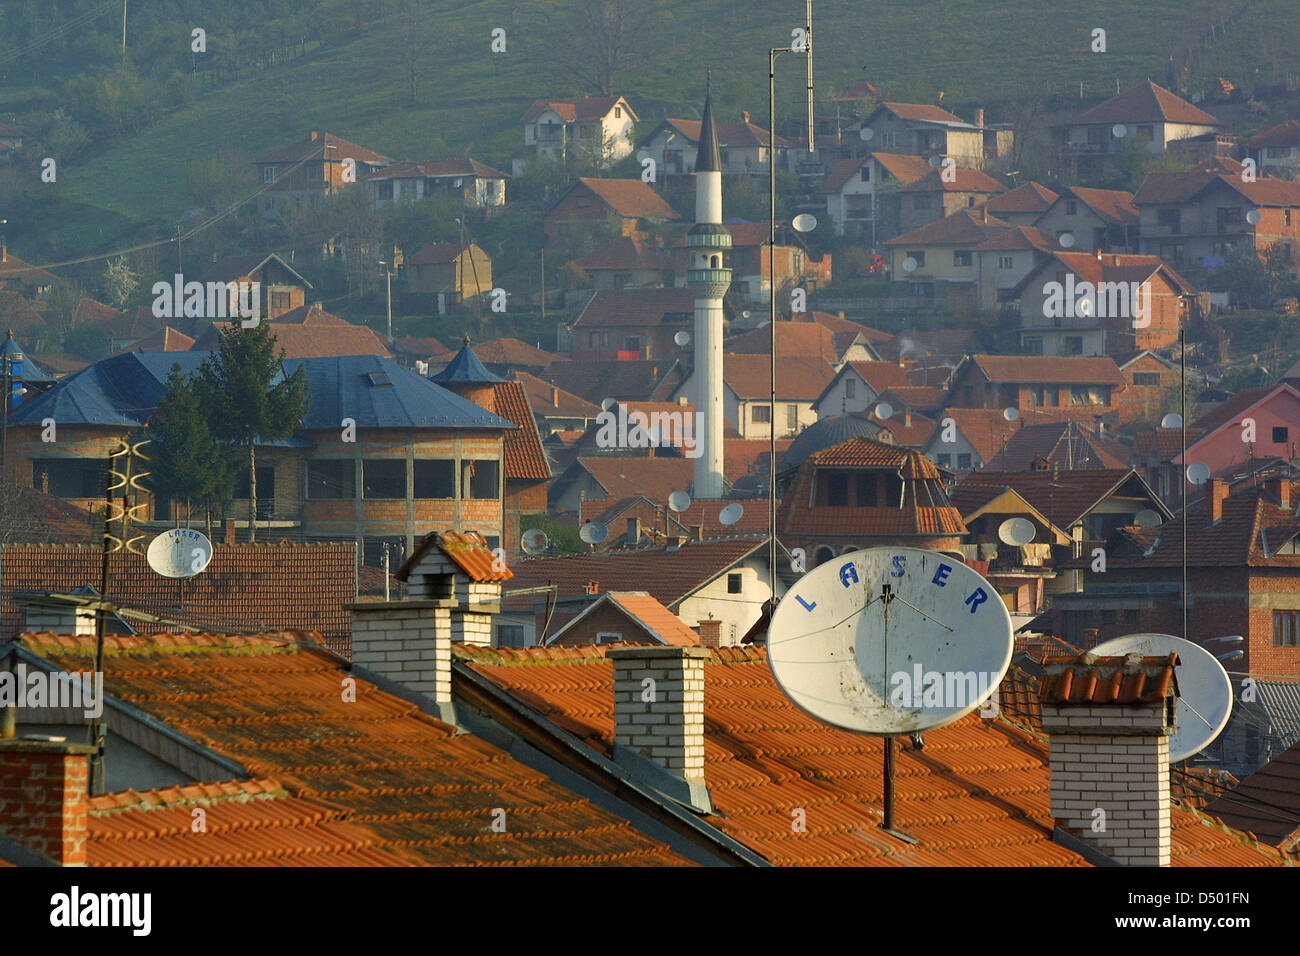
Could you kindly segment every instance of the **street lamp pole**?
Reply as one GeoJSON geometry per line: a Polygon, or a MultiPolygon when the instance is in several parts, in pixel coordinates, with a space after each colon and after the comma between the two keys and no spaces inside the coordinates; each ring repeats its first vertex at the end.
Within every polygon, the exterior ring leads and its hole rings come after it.
{"type": "Polygon", "coordinates": [[[384,265],[386,277],[387,297],[387,340],[390,345],[394,342],[392,327],[392,308],[391,285],[392,272],[389,263],[384,260],[379,260],[377,264],[384,265]]]}
{"type": "Polygon", "coordinates": [[[774,612],[777,595],[777,559],[776,482],[777,475],[776,424],[776,384],[777,322],[775,267],[776,184],[775,173],[775,108],[774,103],[775,81],[775,61],[778,54],[792,51],[792,47],[769,49],[769,118],[769,149],[768,153],[769,175],[769,239],[768,243],[770,362],[769,463],[769,564],[771,593],[769,617],[774,612]]]}

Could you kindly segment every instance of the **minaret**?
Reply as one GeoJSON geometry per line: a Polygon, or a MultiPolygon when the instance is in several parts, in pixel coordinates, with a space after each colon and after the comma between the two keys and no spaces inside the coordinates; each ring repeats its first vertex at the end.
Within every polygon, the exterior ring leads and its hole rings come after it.
{"type": "Polygon", "coordinates": [[[688,284],[694,291],[694,399],[696,411],[702,413],[699,432],[696,437],[701,454],[695,459],[693,497],[697,499],[719,499],[724,493],[723,396],[723,298],[731,283],[731,270],[725,267],[724,251],[731,246],[731,236],[722,225],[722,191],[720,155],[712,110],[710,90],[706,95],[700,132],[695,170],[696,188],[696,223],[689,232],[687,242],[689,250],[688,284]]]}

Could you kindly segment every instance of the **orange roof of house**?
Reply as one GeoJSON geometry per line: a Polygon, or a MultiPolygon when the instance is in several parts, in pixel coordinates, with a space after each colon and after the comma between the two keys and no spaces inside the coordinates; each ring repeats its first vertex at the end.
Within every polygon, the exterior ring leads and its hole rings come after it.
{"type": "Polygon", "coordinates": [[[1215,117],[1173,93],[1147,80],[1092,108],[1067,125],[1113,123],[1172,123],[1217,126],[1221,124],[1215,117]]]}
{"type": "Polygon", "coordinates": [[[606,497],[618,499],[640,494],[662,503],[674,491],[686,489],[694,478],[694,460],[683,457],[658,456],[654,457],[593,456],[576,458],[574,464],[587,471],[607,493],[606,497]]]}
{"type": "Polygon", "coordinates": [[[984,373],[990,382],[1006,383],[1101,384],[1124,385],[1126,380],[1110,357],[1007,356],[983,354],[970,356],[972,363],[984,373]]]}
{"type": "MultiPolygon", "coordinates": [[[[818,398],[836,374],[829,361],[818,358],[806,357],[783,358],[780,352],[780,341],[778,341],[777,400],[810,402],[818,398]]],[[[743,400],[759,400],[772,397],[771,355],[727,353],[723,357],[723,380],[743,400]]]]}
{"type": "Polygon", "coordinates": [[[498,582],[512,579],[514,573],[500,561],[482,534],[474,531],[464,532],[445,531],[428,533],[417,545],[415,549],[396,573],[396,577],[407,582],[410,573],[430,550],[437,548],[466,575],[474,582],[498,582]]]}
{"type": "Polygon", "coordinates": [[[5,248],[4,258],[0,260],[0,281],[11,279],[16,279],[24,283],[39,285],[50,284],[57,280],[54,275],[17,257],[11,250],[5,248]]]}
{"type": "Polygon", "coordinates": [[[1061,248],[1058,241],[1053,237],[1034,227],[1024,226],[1015,226],[997,234],[975,246],[975,251],[1011,251],[1035,249],[1044,252],[1050,252],[1061,248]]]}
{"type": "Polygon", "coordinates": [[[979,455],[982,461],[987,463],[999,452],[1024,423],[1023,416],[1013,421],[1007,421],[1001,409],[947,407],[937,415],[936,429],[942,430],[945,426],[945,420],[951,418],[958,431],[979,455]]]}
{"type": "MultiPolygon", "coordinates": [[[[541,99],[535,100],[520,122],[532,123],[548,109],[553,110],[567,122],[588,121],[602,119],[620,102],[627,104],[623,96],[599,97],[584,97],[576,99],[541,99]]],[[[631,118],[636,121],[636,116],[632,113],[631,118]]],[[[629,113],[632,108],[628,105],[629,113]]]]}
{"type": "Polygon", "coordinates": [[[1256,206],[1293,207],[1300,206],[1300,184],[1262,173],[1250,182],[1242,178],[1242,164],[1228,158],[1218,158],[1197,165],[1186,170],[1174,172],[1155,172],[1147,175],[1132,201],[1136,206],[1185,203],[1193,200],[1212,187],[1229,189],[1256,206]]]}
{"type": "Polygon", "coordinates": [[[577,265],[586,270],[615,270],[638,271],[657,270],[661,268],[660,254],[655,248],[634,237],[619,236],[577,260],[577,265]]]}
{"type": "Polygon", "coordinates": [[[623,217],[670,220],[677,220],[682,217],[646,183],[638,179],[599,179],[582,177],[571,189],[585,187],[609,206],[614,212],[623,217]]]}
{"type": "MultiPolygon", "coordinates": [[[[178,822],[190,823],[189,809],[115,810],[101,801],[92,820],[91,858],[129,865],[193,865],[209,862],[309,863],[411,865],[672,865],[686,862],[664,845],[639,833],[632,825],[518,761],[493,743],[427,715],[415,704],[382,691],[350,671],[346,663],[278,634],[243,637],[181,634],[106,638],[104,690],[167,724],[169,728],[242,764],[254,778],[272,778],[283,786],[288,798],[249,793],[218,796],[207,809],[208,834],[176,833],[178,822]],[[496,834],[489,825],[495,807],[506,810],[508,831],[496,834]],[[342,679],[355,679],[356,701],[345,701],[338,692],[342,679]],[[129,839],[133,832],[157,839],[129,839]]],[[[22,642],[33,652],[71,670],[85,669],[94,653],[95,638],[27,634],[22,642]]]]}
{"type": "Polygon", "coordinates": [[[125,352],[187,351],[195,344],[195,339],[167,325],[155,331],[113,354],[121,354],[125,352]]]}
{"type": "Polygon", "coordinates": [[[504,463],[506,479],[546,480],[551,477],[550,467],[541,443],[535,419],[524,386],[518,381],[494,382],[495,413],[521,427],[506,432],[504,440],[504,463]]]}
{"type": "Polygon", "coordinates": [[[548,644],[560,641],[565,633],[586,616],[605,604],[613,605],[645,631],[647,635],[667,645],[678,646],[699,646],[699,634],[684,623],[666,607],[645,591],[608,591],[562,627],[548,640],[548,644]]]}
{"type": "Polygon", "coordinates": [[[1034,181],[1029,181],[999,196],[990,199],[986,204],[986,208],[992,213],[999,216],[1009,213],[1042,213],[1058,198],[1058,193],[1034,181]]]}
{"type": "Polygon", "coordinates": [[[950,170],[932,169],[928,174],[902,187],[900,192],[928,192],[932,191],[1002,193],[1006,191],[1006,187],[994,178],[978,170],[954,167],[950,170]]]}
{"type": "MultiPolygon", "coordinates": [[[[530,405],[535,412],[544,416],[594,418],[602,410],[599,406],[537,377],[527,372],[516,369],[511,374],[524,388],[528,395],[530,405]]],[[[574,436],[580,436],[583,432],[575,431],[574,436]]]]}
{"type": "Polygon", "coordinates": [[[888,101],[882,101],[877,108],[887,110],[899,118],[904,120],[930,122],[967,124],[958,116],[936,105],[926,104],[903,103],[888,101]]]}
{"type": "MultiPolygon", "coordinates": [[[[832,329],[820,322],[784,321],[778,319],[775,329],[779,380],[786,359],[795,357],[817,359],[833,363],[838,358],[832,329]]],[[[772,328],[766,325],[734,336],[724,342],[724,352],[730,354],[771,355],[772,328]]]]}
{"type": "MultiPolygon", "coordinates": [[[[772,143],[778,148],[787,147],[792,145],[788,139],[778,134],[773,138],[768,130],[746,121],[715,121],[715,129],[720,147],[765,147],[772,143]]],[[[700,136],[701,120],[668,118],[662,121],[682,134],[693,144],[698,144],[700,136]]]]}
{"type": "Polygon", "coordinates": [[[466,252],[470,252],[470,259],[476,260],[487,255],[474,243],[447,242],[428,243],[406,258],[406,265],[430,265],[454,263],[466,252]]]}
{"type": "MultiPolygon", "coordinates": [[[[762,648],[714,648],[705,662],[705,778],[717,814],[703,819],[778,865],[1029,866],[1086,866],[1084,858],[1052,840],[1047,748],[1040,738],[1000,718],[984,719],[975,714],[925,734],[924,750],[916,750],[902,738],[896,761],[896,827],[920,840],[912,845],[881,831],[883,739],[830,727],[800,710],[777,686],[762,648]],[[790,825],[796,810],[803,810],[806,832],[790,825]]],[[[540,648],[497,650],[456,646],[457,660],[506,690],[524,705],[561,726],[584,744],[608,756],[613,745],[613,668],[602,647],[540,648]]],[[[1199,814],[1176,806],[1172,813],[1174,866],[1281,866],[1281,855],[1199,814]]]]}
{"type": "Polygon", "coordinates": [[[938,244],[943,245],[976,245],[990,239],[1012,228],[1011,224],[990,215],[985,210],[963,209],[944,217],[928,223],[883,243],[887,246],[938,244]]]}
{"type": "Polygon", "coordinates": [[[362,162],[384,164],[391,162],[390,158],[328,133],[312,132],[306,137],[292,144],[278,148],[254,160],[254,164],[278,163],[294,163],[309,159],[324,158],[327,145],[331,151],[327,160],[341,162],[348,158],[362,162]]]}
{"type": "Polygon", "coordinates": [[[1257,134],[1249,139],[1246,144],[1249,149],[1256,149],[1267,147],[1294,147],[1300,144],[1300,120],[1292,118],[1284,121],[1257,134]]]}
{"type": "Polygon", "coordinates": [[[1062,195],[1068,197],[1072,196],[1082,203],[1104,220],[1114,223],[1129,224],[1137,223],[1140,218],[1140,212],[1133,202],[1134,195],[1126,191],[1077,187],[1067,187],[1062,190],[1062,195]]]}

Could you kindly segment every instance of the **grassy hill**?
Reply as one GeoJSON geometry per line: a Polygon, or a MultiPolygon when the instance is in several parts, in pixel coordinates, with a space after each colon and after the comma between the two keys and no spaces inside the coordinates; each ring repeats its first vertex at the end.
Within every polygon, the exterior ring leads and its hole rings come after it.
{"type": "MultiPolygon", "coordinates": [[[[46,239],[58,235],[60,257],[107,250],[148,223],[169,234],[190,203],[181,184],[186,163],[217,155],[245,170],[250,193],[256,186],[248,162],[257,154],[321,128],[394,157],[418,159],[466,153],[508,169],[509,154],[521,145],[520,115],[533,98],[544,95],[585,92],[555,79],[555,30],[584,31],[569,1],[429,0],[421,4],[431,45],[415,105],[409,103],[400,46],[411,25],[398,18],[363,26],[299,60],[252,73],[239,81],[199,95],[191,104],[162,116],[143,130],[61,169],[59,190],[76,214],[42,226],[46,239]],[[490,53],[490,31],[497,26],[507,30],[507,53],[490,53]]],[[[1207,27],[1244,7],[1241,17],[1199,57],[1197,81],[1221,74],[1248,89],[1258,82],[1276,82],[1294,59],[1288,40],[1300,35],[1300,5],[1291,0],[1222,3],[1217,0],[1155,0],[1139,5],[1114,0],[935,0],[922,4],[892,0],[818,0],[815,7],[817,85],[822,93],[868,79],[892,99],[933,102],[942,90],[944,105],[968,116],[973,105],[987,106],[990,122],[1004,118],[1011,100],[1029,95],[1083,93],[1089,103],[1145,76],[1164,84],[1169,56],[1196,47],[1207,27]],[[1092,30],[1106,29],[1107,53],[1089,52],[1092,30]]],[[[758,4],[742,0],[654,0],[656,57],[619,83],[644,119],[696,113],[709,67],[720,109],[731,116],[746,108],[765,123],[767,48],[787,44],[804,11],[799,0],[758,4]]],[[[802,58],[790,54],[778,61],[778,130],[796,123],[802,94],[802,58]]]]}

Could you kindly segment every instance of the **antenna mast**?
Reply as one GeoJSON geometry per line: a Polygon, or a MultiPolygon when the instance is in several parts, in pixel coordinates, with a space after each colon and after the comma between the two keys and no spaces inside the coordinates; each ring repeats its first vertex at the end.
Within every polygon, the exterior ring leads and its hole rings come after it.
{"type": "Polygon", "coordinates": [[[812,9],[814,0],[806,0],[806,79],[808,159],[812,159],[816,156],[814,101],[813,44],[812,9]]]}

